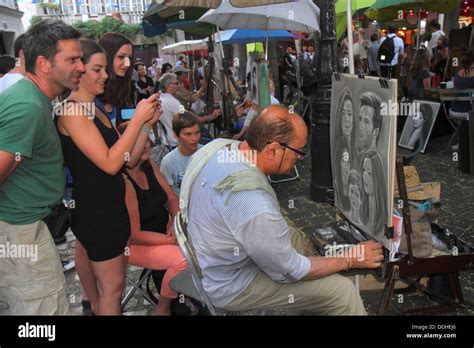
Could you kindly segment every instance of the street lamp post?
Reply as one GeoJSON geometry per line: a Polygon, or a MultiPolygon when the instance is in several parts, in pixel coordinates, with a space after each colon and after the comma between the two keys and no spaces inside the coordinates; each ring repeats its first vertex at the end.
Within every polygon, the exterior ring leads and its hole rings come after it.
{"type": "Polygon", "coordinates": [[[311,99],[311,164],[312,168],[310,188],[310,199],[317,202],[327,202],[327,189],[332,186],[332,180],[330,154],[330,119],[332,75],[336,65],[336,57],[335,0],[313,0],[320,9],[320,33],[316,48],[317,50],[316,64],[317,68],[318,86],[311,99]]]}

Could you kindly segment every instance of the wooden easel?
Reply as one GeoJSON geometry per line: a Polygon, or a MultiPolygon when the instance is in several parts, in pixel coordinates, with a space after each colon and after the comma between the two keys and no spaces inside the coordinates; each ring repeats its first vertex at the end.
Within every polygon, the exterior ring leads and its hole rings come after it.
{"type": "Polygon", "coordinates": [[[403,201],[403,220],[407,241],[408,255],[400,260],[392,262],[387,262],[385,265],[388,276],[386,282],[382,299],[379,308],[378,315],[387,315],[394,289],[395,282],[399,280],[445,303],[445,305],[431,306],[433,307],[412,310],[405,313],[414,315],[443,313],[459,309],[466,309],[468,308],[464,303],[463,295],[458,276],[460,271],[470,271],[474,270],[474,254],[472,253],[455,256],[449,255],[426,258],[416,258],[413,256],[411,240],[412,231],[406,186],[403,165],[403,159],[397,159],[396,166],[398,185],[401,198],[403,201]],[[428,276],[435,274],[447,274],[454,299],[450,298],[439,293],[412,279],[414,277],[428,276]]]}

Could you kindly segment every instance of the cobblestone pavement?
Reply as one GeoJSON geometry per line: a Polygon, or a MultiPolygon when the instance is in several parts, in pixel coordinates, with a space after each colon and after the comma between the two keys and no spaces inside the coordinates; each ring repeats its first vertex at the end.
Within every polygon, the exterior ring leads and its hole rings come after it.
{"type": "MultiPolygon", "coordinates": [[[[474,246],[474,177],[459,171],[453,159],[452,151],[442,151],[448,140],[447,136],[430,140],[426,154],[418,156],[413,163],[417,168],[423,182],[434,181],[441,181],[442,214],[439,220],[440,224],[447,227],[460,238],[474,246]]],[[[310,156],[297,164],[301,178],[295,181],[273,185],[281,205],[289,220],[308,234],[316,229],[327,225],[335,219],[335,210],[328,204],[316,203],[309,200],[309,188],[311,179],[310,164],[310,156]]],[[[397,314],[408,309],[435,304],[425,296],[414,292],[404,293],[402,298],[398,295],[393,296],[389,314],[397,314]]],[[[81,287],[75,269],[65,273],[71,305],[71,315],[88,315],[83,312],[81,302],[81,287]]],[[[154,310],[140,295],[136,294],[125,308],[124,315],[152,315],[154,310]]],[[[363,291],[361,294],[369,314],[376,314],[382,293],[381,289],[371,291],[363,291]]],[[[474,303],[474,274],[465,272],[460,277],[465,300],[470,303],[474,303]]],[[[74,236],[68,231],[66,243],[58,246],[59,252],[63,260],[74,258],[74,236]]],[[[142,271],[138,268],[130,266],[128,274],[136,279],[142,271]]],[[[0,298],[0,314],[6,313],[6,309],[0,298]]],[[[474,314],[473,310],[469,309],[459,314],[470,315],[474,314]]],[[[404,150],[398,149],[398,155],[403,154],[404,150]]],[[[309,151],[309,144],[305,150],[309,151]]]]}
{"type": "MultiPolygon", "coordinates": [[[[474,246],[474,175],[462,173],[458,168],[458,164],[453,161],[453,151],[444,151],[450,137],[440,137],[429,141],[426,154],[421,154],[411,163],[416,166],[422,182],[441,181],[441,192],[442,212],[438,221],[440,225],[446,227],[457,236],[469,244],[474,246]]],[[[327,225],[335,220],[335,209],[328,204],[316,203],[309,199],[309,190],[311,179],[311,160],[308,155],[304,160],[297,164],[301,179],[294,181],[274,185],[281,206],[286,212],[289,218],[308,235],[316,229],[327,225]]],[[[413,292],[405,294],[401,297],[394,295],[389,313],[396,314],[411,309],[436,304],[424,296],[413,292]]],[[[474,303],[474,275],[470,272],[463,272],[460,276],[465,302],[474,303]]],[[[363,291],[361,295],[370,314],[376,314],[383,291],[363,291]]],[[[408,152],[397,147],[397,156],[401,156],[408,152]]],[[[472,315],[474,310],[470,309],[461,313],[472,315]]],[[[309,144],[305,150],[310,151],[309,144]]]]}

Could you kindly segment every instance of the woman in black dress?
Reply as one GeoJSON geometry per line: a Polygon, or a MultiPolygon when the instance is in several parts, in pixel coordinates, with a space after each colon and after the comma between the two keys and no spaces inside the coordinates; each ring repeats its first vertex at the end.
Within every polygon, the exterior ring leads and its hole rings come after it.
{"type": "Polygon", "coordinates": [[[134,81],[136,94],[136,101],[137,103],[144,99],[148,98],[152,93],[154,89],[154,84],[152,78],[146,74],[145,67],[143,63],[139,62],[134,64],[134,68],[137,72],[138,77],[137,81],[134,81]]]}
{"type": "Polygon", "coordinates": [[[70,169],[74,178],[74,197],[75,207],[72,211],[72,230],[76,237],[76,260],[77,270],[82,283],[90,299],[93,313],[103,315],[121,314],[120,302],[124,284],[127,258],[125,253],[130,234],[130,222],[125,202],[125,187],[124,178],[121,172],[140,134],[150,129],[143,126],[148,122],[155,122],[159,117],[159,105],[154,95],[138,105],[135,115],[129,126],[120,138],[117,131],[105,114],[95,107],[94,99],[103,92],[108,75],[106,71],[107,63],[105,53],[96,43],[90,40],[81,41],[84,55],[82,59],[86,72],[81,78],[79,89],[71,93],[63,109],[65,112],[56,120],[66,163],[70,169]]]}

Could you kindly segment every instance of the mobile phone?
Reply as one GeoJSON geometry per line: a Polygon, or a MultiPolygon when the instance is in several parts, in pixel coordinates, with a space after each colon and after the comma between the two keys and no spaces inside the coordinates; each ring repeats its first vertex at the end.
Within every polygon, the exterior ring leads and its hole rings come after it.
{"type": "Polygon", "coordinates": [[[121,112],[121,116],[122,120],[131,120],[135,112],[135,109],[122,109],[121,112]]]}

